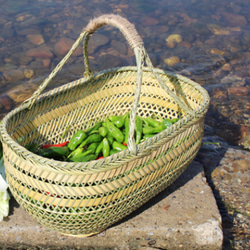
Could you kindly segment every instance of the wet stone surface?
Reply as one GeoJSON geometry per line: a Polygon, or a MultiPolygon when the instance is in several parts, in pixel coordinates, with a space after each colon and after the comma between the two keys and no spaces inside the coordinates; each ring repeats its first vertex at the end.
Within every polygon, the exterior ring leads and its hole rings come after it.
{"type": "Polygon", "coordinates": [[[207,125],[205,129],[204,143],[197,156],[198,161],[203,165],[208,182],[212,189],[222,218],[222,224],[224,239],[223,249],[250,249],[250,192],[250,152],[231,145],[221,138],[213,135],[213,130],[207,125]]]}
{"type": "Polygon", "coordinates": [[[64,249],[114,249],[128,250],[132,249],[137,250],[141,249],[145,250],[154,249],[174,249],[178,248],[187,249],[208,249],[212,250],[221,249],[223,239],[223,235],[221,227],[221,217],[218,209],[211,189],[207,183],[203,169],[202,164],[195,160],[179,178],[170,186],[133,213],[101,233],[90,237],[77,237],[67,236],[50,230],[40,225],[12,199],[10,214],[0,225],[0,242],[3,249],[20,249],[17,247],[23,247],[23,249],[64,249]]]}

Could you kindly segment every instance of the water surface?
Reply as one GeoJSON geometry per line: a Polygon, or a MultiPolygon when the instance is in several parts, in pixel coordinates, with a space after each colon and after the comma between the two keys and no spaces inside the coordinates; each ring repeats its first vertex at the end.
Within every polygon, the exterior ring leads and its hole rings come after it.
{"type": "MultiPolygon", "coordinates": [[[[0,12],[0,110],[1,118],[8,112],[29,97],[54,68],[64,55],[83,29],[91,19],[100,15],[112,13],[121,15],[134,24],[143,41],[153,63],[156,67],[181,74],[199,83],[208,90],[211,97],[210,108],[205,122],[212,126],[215,132],[229,141],[236,143],[247,135],[250,124],[250,106],[249,102],[250,86],[250,52],[249,48],[250,40],[250,2],[246,0],[229,1],[225,0],[171,0],[165,1],[133,0],[95,0],[91,1],[75,0],[71,1],[61,0],[0,0],[1,7],[0,12]]],[[[126,65],[136,65],[132,49],[127,44],[122,34],[116,28],[104,27],[96,32],[90,42],[89,47],[90,65],[94,72],[108,68],[126,65]]],[[[48,87],[50,89],[81,77],[84,71],[81,48],[76,55],[72,57],[62,70],[48,87]]]]}

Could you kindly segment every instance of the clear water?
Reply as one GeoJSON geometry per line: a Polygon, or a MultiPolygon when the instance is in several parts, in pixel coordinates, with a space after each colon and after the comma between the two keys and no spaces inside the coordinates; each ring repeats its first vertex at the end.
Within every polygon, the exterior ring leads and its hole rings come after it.
{"type": "MultiPolygon", "coordinates": [[[[63,57],[56,48],[60,39],[67,38],[73,41],[77,38],[83,28],[88,24],[89,20],[102,14],[112,13],[121,15],[134,24],[143,41],[153,63],[156,67],[184,75],[196,81],[208,90],[211,97],[211,103],[206,122],[215,128],[216,132],[232,142],[237,141],[246,136],[250,123],[250,106],[249,102],[250,86],[250,0],[237,0],[233,1],[223,0],[160,0],[156,1],[142,0],[94,0],[90,1],[76,0],[69,1],[63,0],[0,0],[0,116],[2,117],[8,112],[29,97],[54,68],[63,57]],[[178,34],[180,40],[170,43],[165,40],[174,34],[178,34]],[[30,49],[42,48],[43,53],[30,56],[30,49]]],[[[102,45],[100,46],[93,40],[89,42],[95,45],[89,54],[91,67],[94,72],[116,66],[131,65],[135,64],[134,56],[121,33],[116,28],[104,27],[97,31],[102,45]]],[[[83,62],[81,55],[72,57],[48,88],[51,89],[61,84],[66,83],[81,76],[84,70],[83,62]]]]}

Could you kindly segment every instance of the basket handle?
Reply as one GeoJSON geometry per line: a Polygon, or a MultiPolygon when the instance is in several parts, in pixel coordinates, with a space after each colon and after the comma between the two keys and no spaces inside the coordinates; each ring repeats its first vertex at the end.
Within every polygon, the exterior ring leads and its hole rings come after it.
{"type": "Polygon", "coordinates": [[[84,76],[86,77],[90,77],[92,76],[92,72],[89,65],[88,49],[88,42],[93,33],[97,30],[105,25],[110,25],[115,27],[119,29],[123,34],[132,49],[139,48],[137,47],[143,46],[143,41],[137,32],[134,25],[131,23],[126,19],[118,15],[112,14],[106,14],[91,20],[84,30],[88,32],[88,34],[84,41],[83,46],[83,50],[85,69],[84,76]]]}
{"type": "Polygon", "coordinates": [[[90,34],[92,34],[98,29],[105,25],[109,25],[113,26],[117,28],[122,32],[130,46],[134,49],[134,48],[144,44],[141,38],[137,32],[134,25],[131,23],[126,19],[118,15],[112,14],[106,14],[108,15],[103,15],[90,21],[88,25],[86,26],[85,30],[90,34]]]}
{"type": "Polygon", "coordinates": [[[84,78],[92,77],[92,73],[89,66],[89,62],[87,48],[89,39],[96,30],[108,24],[118,28],[122,32],[129,44],[134,50],[135,55],[136,59],[137,69],[137,77],[135,95],[132,109],[130,115],[130,127],[128,143],[128,148],[131,153],[132,154],[136,155],[136,147],[134,138],[135,124],[136,113],[141,91],[142,77],[143,67],[145,62],[155,76],[158,81],[163,89],[180,105],[183,110],[194,115],[194,113],[183,101],[183,100],[176,95],[171,91],[160,77],[154,68],[150,59],[143,45],[143,41],[137,32],[133,24],[132,24],[126,19],[118,15],[109,14],[107,15],[103,15],[90,21],[86,28],[82,31],[77,39],[63,59],[59,63],[33,94],[30,98],[29,98],[23,103],[27,108],[31,108],[35,100],[41,93],[66,63],[71,56],[75,51],[80,43],[84,38],[83,46],[83,50],[85,69],[84,78]]]}
{"type": "Polygon", "coordinates": [[[134,136],[136,115],[137,108],[140,96],[142,80],[142,76],[144,63],[146,63],[149,68],[156,78],[161,86],[179,105],[184,111],[194,116],[195,113],[190,109],[184,101],[171,91],[161,78],[157,72],[154,68],[152,63],[144,47],[143,42],[141,38],[137,32],[134,25],[132,24],[126,19],[118,15],[111,14],[109,15],[103,15],[90,21],[85,30],[89,33],[85,39],[83,44],[84,58],[85,70],[84,77],[92,77],[92,72],[89,66],[89,60],[87,48],[89,39],[94,32],[105,25],[110,25],[118,28],[123,34],[129,44],[133,50],[136,58],[137,70],[137,79],[136,84],[135,95],[132,110],[130,114],[130,126],[128,142],[128,149],[132,154],[136,155],[136,145],[134,140],[134,136]]]}
{"type": "Polygon", "coordinates": [[[106,25],[110,25],[118,28],[123,34],[129,44],[133,50],[136,58],[137,70],[137,76],[134,101],[130,115],[129,129],[128,148],[131,154],[136,155],[137,151],[134,136],[135,127],[136,113],[141,91],[142,77],[143,68],[144,62],[144,51],[143,42],[141,38],[137,32],[134,25],[132,24],[126,19],[118,15],[111,14],[107,15],[103,15],[90,21],[88,25],[86,26],[85,30],[88,34],[84,41],[83,45],[84,57],[85,70],[84,77],[92,77],[92,72],[89,66],[89,61],[88,52],[87,48],[89,39],[93,34],[96,30],[106,25]]]}

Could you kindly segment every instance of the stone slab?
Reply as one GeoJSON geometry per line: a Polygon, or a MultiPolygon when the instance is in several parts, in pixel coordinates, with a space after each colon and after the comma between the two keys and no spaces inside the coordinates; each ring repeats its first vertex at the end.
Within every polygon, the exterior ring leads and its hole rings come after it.
{"type": "Polygon", "coordinates": [[[90,237],[77,237],[67,236],[50,230],[40,225],[30,216],[13,200],[11,202],[10,215],[0,223],[0,245],[8,249],[50,249],[175,249],[179,248],[186,249],[221,249],[222,245],[223,237],[221,226],[221,217],[216,204],[212,191],[206,181],[202,166],[199,162],[193,161],[186,171],[170,186],[135,212],[128,216],[120,222],[101,233],[90,237]]]}

